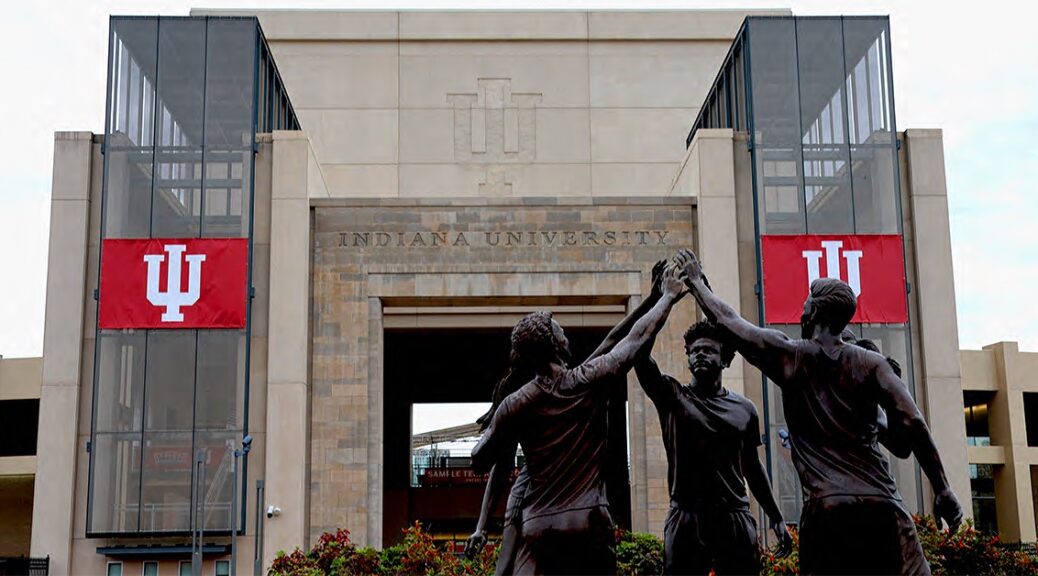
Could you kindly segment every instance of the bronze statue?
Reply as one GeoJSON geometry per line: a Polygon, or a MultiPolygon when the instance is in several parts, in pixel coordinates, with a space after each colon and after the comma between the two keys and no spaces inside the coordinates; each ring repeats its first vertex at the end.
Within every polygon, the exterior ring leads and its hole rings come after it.
{"type": "Polygon", "coordinates": [[[692,382],[687,385],[662,372],[648,353],[653,345],[651,341],[635,367],[639,382],[657,409],[667,456],[670,506],[665,526],[665,574],[757,574],[761,569],[755,520],[750,513],[746,483],[770,519],[770,525],[778,539],[780,556],[788,555],[792,548],[792,541],[770,488],[770,481],[756,449],[762,444],[757,410],[749,399],[722,387],[721,373],[733,360],[735,351],[723,338],[719,328],[709,321],[701,321],[690,327],[683,336],[692,382]]]}
{"type": "Polygon", "coordinates": [[[604,381],[630,370],[640,349],[660,330],[673,305],[686,293],[675,266],[669,266],[663,273],[661,299],[642,317],[636,321],[630,331],[610,352],[589,360],[572,369],[565,367],[569,354],[565,333],[548,312],[535,312],[521,319],[512,332],[513,365],[518,371],[529,370],[535,377],[504,399],[496,409],[489,426],[472,453],[473,467],[478,471],[485,471],[514,455],[517,443],[523,447],[529,480],[521,506],[521,528],[514,563],[514,574],[615,574],[614,532],[605,489],[606,423],[606,389],[604,381]]]}
{"type": "Polygon", "coordinates": [[[709,289],[704,280],[702,268],[692,251],[682,250],[677,259],[689,288],[706,316],[721,327],[741,354],[780,387],[792,445],[792,458],[806,497],[800,524],[800,567],[803,574],[930,574],[912,519],[904,508],[886,458],[879,447],[879,407],[884,410],[915,455],[934,488],[934,514],[955,530],[962,519],[962,510],[946,478],[939,454],[924,420],[908,391],[882,355],[842,342],[841,333],[856,312],[856,298],[850,287],[839,280],[824,278],[812,282],[801,320],[802,339],[790,339],[779,331],[761,328],[743,319],[709,289]]]}
{"type": "MultiPolygon", "coordinates": [[[[521,526],[521,510],[529,480],[527,469],[524,465],[513,483],[506,502],[501,542],[494,576],[513,574],[518,549],[521,526]]],[[[508,478],[514,466],[514,454],[506,455],[491,468],[476,528],[466,543],[465,552],[467,557],[474,558],[487,543],[486,524],[494,503],[502,489],[506,486],[508,478]]],[[[627,335],[634,323],[648,312],[657,301],[662,277],[667,261],[662,259],[654,265],[651,275],[653,289],[657,296],[643,300],[638,306],[610,331],[599,345],[585,361],[591,360],[611,351],[617,342],[627,335]]],[[[510,366],[504,377],[498,381],[493,393],[491,409],[476,421],[484,433],[502,400],[533,378],[517,361],[517,351],[513,345],[510,354],[510,366]]]]}

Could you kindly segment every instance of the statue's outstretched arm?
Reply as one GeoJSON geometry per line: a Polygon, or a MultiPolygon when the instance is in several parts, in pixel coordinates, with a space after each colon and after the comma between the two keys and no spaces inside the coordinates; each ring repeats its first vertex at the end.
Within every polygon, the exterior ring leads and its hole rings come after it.
{"type": "Polygon", "coordinates": [[[745,320],[731,307],[714,294],[706,282],[701,265],[693,253],[688,250],[682,250],[677,257],[677,262],[683,269],[686,282],[693,296],[706,317],[721,326],[732,338],[732,343],[740,354],[772,380],[781,386],[792,377],[795,368],[796,350],[794,343],[784,334],[777,330],[761,328],[745,320]]]}
{"type": "Polygon", "coordinates": [[[669,265],[664,272],[661,280],[662,292],[660,298],[647,313],[636,321],[629,334],[625,337],[607,354],[590,360],[581,365],[589,381],[597,381],[608,376],[624,374],[629,371],[638,355],[648,343],[652,340],[662,327],[672,307],[685,293],[683,282],[679,277],[677,268],[669,265]]]}
{"type": "Polygon", "coordinates": [[[610,352],[618,342],[628,335],[633,325],[651,309],[661,297],[660,279],[668,261],[660,260],[655,263],[652,270],[652,287],[648,296],[639,303],[637,307],[615,326],[611,330],[595,350],[587,357],[588,361],[610,352]]]}

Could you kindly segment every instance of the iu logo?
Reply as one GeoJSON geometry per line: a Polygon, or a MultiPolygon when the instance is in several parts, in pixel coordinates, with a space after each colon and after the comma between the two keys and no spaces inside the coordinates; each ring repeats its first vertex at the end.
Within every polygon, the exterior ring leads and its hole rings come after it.
{"type": "Polygon", "coordinates": [[[907,319],[903,241],[901,235],[763,235],[761,239],[765,317],[766,323],[785,324],[798,323],[812,282],[822,277],[839,279],[847,283],[858,297],[858,307],[852,323],[904,323],[907,319]]]}
{"type": "MultiPolygon", "coordinates": [[[[840,272],[841,265],[840,260],[840,252],[844,242],[837,240],[827,240],[820,242],[826,257],[826,278],[840,279],[849,284],[856,296],[861,296],[860,261],[863,255],[863,250],[843,250],[843,257],[846,263],[847,278],[842,278],[840,272]]],[[[803,250],[802,255],[807,262],[808,289],[813,281],[820,279],[820,268],[819,263],[823,254],[822,250],[803,250]]]]}
{"type": "Polygon", "coordinates": [[[244,328],[247,308],[248,239],[229,239],[108,239],[103,241],[100,283],[98,321],[100,329],[147,328],[244,328]]]}
{"type": "Polygon", "coordinates": [[[200,298],[201,267],[206,258],[204,254],[192,254],[184,256],[189,268],[188,277],[188,287],[186,291],[181,291],[181,257],[187,249],[185,244],[168,244],[163,247],[169,258],[165,293],[159,289],[160,267],[167,256],[152,254],[146,255],[142,258],[147,264],[147,299],[151,304],[166,308],[161,317],[162,322],[184,322],[184,317],[180,310],[181,306],[193,306],[200,298]]]}

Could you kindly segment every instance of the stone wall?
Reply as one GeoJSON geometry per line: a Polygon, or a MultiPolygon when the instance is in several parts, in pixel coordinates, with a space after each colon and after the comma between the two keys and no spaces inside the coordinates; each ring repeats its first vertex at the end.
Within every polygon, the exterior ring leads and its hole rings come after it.
{"type": "MultiPolygon", "coordinates": [[[[348,527],[358,542],[379,545],[382,534],[382,306],[430,306],[579,305],[628,303],[648,289],[651,264],[693,244],[693,199],[560,200],[555,199],[414,201],[314,201],[313,278],[310,538],[335,527],[348,527]]],[[[665,463],[657,419],[632,378],[629,383],[633,515],[636,529],[662,528],[667,503],[665,463]]],[[[656,357],[665,370],[680,374],[683,364],[681,333],[694,316],[694,306],[687,300],[676,308],[656,347],[656,357]]]]}

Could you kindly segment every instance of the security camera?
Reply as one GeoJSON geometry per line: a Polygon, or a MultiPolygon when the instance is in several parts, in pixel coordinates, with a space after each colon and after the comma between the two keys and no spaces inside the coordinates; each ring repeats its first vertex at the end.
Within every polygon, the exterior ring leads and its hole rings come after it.
{"type": "Polygon", "coordinates": [[[281,510],[279,507],[271,505],[266,509],[266,515],[268,519],[273,517],[280,516],[281,510]]]}

